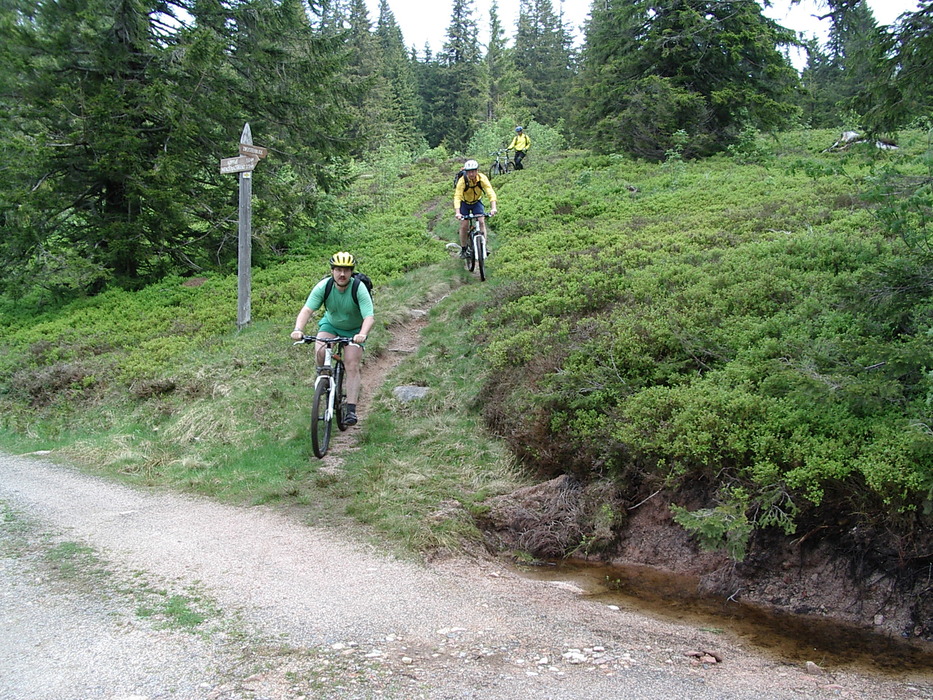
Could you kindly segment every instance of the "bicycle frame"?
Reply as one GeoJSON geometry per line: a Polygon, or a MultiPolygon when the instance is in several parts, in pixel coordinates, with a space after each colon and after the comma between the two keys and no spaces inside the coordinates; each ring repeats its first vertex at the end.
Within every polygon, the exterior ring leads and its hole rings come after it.
{"type": "Polygon", "coordinates": [[[471,245],[474,248],[474,257],[477,246],[476,245],[476,238],[482,238],[485,242],[485,235],[480,227],[478,219],[474,218],[470,225],[469,234],[471,245]]]}
{"type": "MultiPolygon", "coordinates": [[[[343,415],[345,366],[342,357],[342,352],[345,347],[356,344],[348,337],[329,337],[304,335],[295,344],[311,343],[320,344],[323,352],[323,363],[318,364],[311,407],[311,443],[315,457],[322,458],[326,455],[330,445],[332,429],[334,422],[340,431],[344,431],[349,427],[344,421],[343,415]]],[[[316,358],[320,349],[316,346],[315,350],[316,358]]]]}
{"type": "Polygon", "coordinates": [[[316,389],[321,382],[328,383],[327,392],[328,398],[327,405],[324,416],[324,421],[329,421],[334,417],[336,396],[336,376],[343,373],[342,359],[338,351],[336,359],[338,361],[334,363],[334,356],[333,343],[324,343],[324,363],[318,369],[318,375],[315,381],[314,388],[316,389]]]}
{"type": "MultiPolygon", "coordinates": [[[[475,239],[478,237],[482,237],[485,241],[485,235],[482,231],[479,221],[480,216],[473,214],[467,214],[464,218],[469,221],[469,226],[468,230],[469,242],[470,247],[475,250],[475,239]]],[[[488,218],[489,214],[483,214],[482,218],[488,218]]]]}
{"type": "MultiPolygon", "coordinates": [[[[471,273],[478,265],[480,277],[482,281],[486,281],[485,259],[488,255],[488,247],[486,243],[486,236],[480,227],[478,215],[469,214],[464,218],[470,221],[468,233],[469,237],[468,251],[470,255],[467,267],[471,273]]],[[[483,217],[487,219],[489,215],[484,214],[483,217]]]]}
{"type": "Polygon", "coordinates": [[[324,417],[325,421],[330,421],[335,415],[336,392],[337,378],[345,373],[342,357],[342,346],[347,345],[357,345],[346,338],[327,338],[305,335],[303,339],[295,342],[294,345],[316,342],[324,343],[324,362],[316,368],[318,373],[313,386],[316,391],[319,384],[323,382],[327,383],[328,401],[324,417]],[[337,346],[336,351],[333,346],[337,346]]]}
{"type": "Polygon", "coordinates": [[[494,156],[495,160],[490,169],[490,174],[493,175],[505,174],[512,171],[509,170],[510,165],[514,170],[514,161],[509,158],[509,149],[502,149],[489,154],[494,156]]]}

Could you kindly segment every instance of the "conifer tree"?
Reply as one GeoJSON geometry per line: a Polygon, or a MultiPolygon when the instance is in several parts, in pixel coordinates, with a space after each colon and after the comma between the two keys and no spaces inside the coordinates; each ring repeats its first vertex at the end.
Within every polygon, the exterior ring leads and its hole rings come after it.
{"type": "Polygon", "coordinates": [[[432,107],[443,121],[444,140],[455,149],[463,148],[472,136],[477,122],[483,114],[483,101],[478,73],[481,62],[477,22],[474,17],[474,0],[454,0],[451,17],[441,58],[442,70],[439,77],[442,81],[438,91],[438,102],[432,107]]]}
{"type": "MultiPolygon", "coordinates": [[[[4,282],[21,288],[24,276],[52,280],[60,294],[99,290],[111,283],[133,288],[171,272],[225,267],[236,260],[235,178],[219,173],[218,159],[236,154],[236,143],[246,120],[265,145],[279,152],[276,166],[264,164],[269,175],[286,163],[292,168],[288,182],[299,182],[304,193],[323,191],[341,184],[340,175],[319,165],[339,156],[343,90],[337,91],[334,47],[313,34],[302,0],[252,0],[228,6],[216,0],[197,0],[175,5],[162,0],[49,0],[34,6],[12,26],[0,22],[4,48],[30,56],[12,82],[0,82],[0,103],[16,108],[7,124],[28,125],[27,157],[20,158],[0,184],[0,205],[4,228],[0,254],[4,282]]],[[[254,194],[270,215],[255,218],[261,251],[279,249],[312,218],[316,195],[302,197],[285,179],[258,178],[254,194]]]]}
{"type": "Polygon", "coordinates": [[[880,38],[876,21],[866,2],[860,0],[854,4],[839,8],[830,15],[832,20],[825,52],[811,49],[808,56],[808,64],[801,78],[807,95],[806,109],[810,124],[815,127],[833,127],[852,128],[858,125],[844,123],[843,114],[852,107],[853,100],[865,84],[869,82],[878,62],[877,49],[880,38]]]}
{"type": "Polygon", "coordinates": [[[518,76],[515,70],[512,52],[507,48],[504,28],[499,17],[497,0],[493,0],[489,16],[490,38],[485,57],[486,101],[486,120],[494,121],[517,108],[515,104],[518,93],[518,76]]]}
{"type": "Polygon", "coordinates": [[[347,33],[346,45],[348,56],[345,78],[348,85],[358,88],[355,98],[350,107],[351,124],[347,135],[352,144],[352,153],[356,156],[362,156],[377,148],[379,144],[385,141],[392,129],[391,120],[393,116],[393,97],[391,87],[381,78],[384,64],[381,43],[374,33],[365,0],[349,0],[346,19],[347,33]]]}
{"type": "Polygon", "coordinates": [[[412,63],[406,52],[401,31],[389,6],[387,0],[380,0],[380,9],[377,30],[382,59],[381,76],[391,92],[391,119],[395,126],[394,131],[400,143],[412,149],[421,138],[418,128],[420,113],[417,92],[417,86],[412,63]]]}
{"type": "Polygon", "coordinates": [[[933,103],[933,2],[928,1],[918,3],[917,11],[903,14],[894,25],[880,32],[875,51],[874,71],[853,102],[854,107],[862,114],[867,128],[876,134],[894,131],[920,119],[929,124],[933,103]]]}
{"type": "Polygon", "coordinates": [[[435,148],[444,141],[447,134],[448,125],[446,112],[438,108],[446,97],[448,89],[446,82],[447,76],[447,69],[433,53],[430,46],[426,44],[424,48],[424,58],[419,60],[414,56],[414,71],[417,84],[420,113],[419,129],[426,139],[430,147],[435,148]]]}
{"type": "Polygon", "coordinates": [[[793,33],[761,15],[761,6],[752,0],[737,0],[728,3],[711,0],[604,0],[594,3],[586,33],[586,45],[576,113],[578,129],[596,147],[607,150],[623,150],[646,158],[661,159],[674,145],[674,135],[683,129],[691,138],[684,153],[690,155],[708,154],[731,143],[745,126],[772,130],[790,122],[797,112],[792,100],[798,81],[797,73],[777,47],[797,41],[793,33]]]}
{"type": "Polygon", "coordinates": [[[572,43],[570,34],[559,17],[555,15],[551,0],[520,0],[514,54],[515,65],[520,77],[519,102],[522,110],[539,122],[545,124],[556,124],[560,117],[566,114],[567,96],[572,83],[574,59],[571,48],[572,43]]]}

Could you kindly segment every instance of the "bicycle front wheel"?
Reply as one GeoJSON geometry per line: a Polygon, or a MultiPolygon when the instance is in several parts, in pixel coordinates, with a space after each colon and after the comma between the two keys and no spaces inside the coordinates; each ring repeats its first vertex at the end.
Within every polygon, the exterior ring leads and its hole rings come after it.
{"type": "Polygon", "coordinates": [[[469,233],[468,247],[467,252],[466,259],[464,260],[466,268],[469,272],[473,272],[475,268],[475,237],[477,233],[476,224],[473,220],[469,233]]]}
{"type": "Polygon", "coordinates": [[[481,281],[485,281],[486,279],[485,261],[487,253],[486,252],[486,247],[485,236],[479,234],[474,240],[474,255],[481,281]]]}
{"type": "Polygon", "coordinates": [[[345,371],[342,363],[335,368],[335,402],[334,409],[337,425],[340,431],[346,431],[349,427],[345,422],[345,411],[346,395],[344,383],[345,371]]]}
{"type": "Polygon", "coordinates": [[[332,426],[332,421],[326,417],[329,397],[329,392],[331,385],[330,381],[321,381],[316,384],[313,398],[311,414],[311,439],[313,451],[316,457],[322,458],[326,455],[329,445],[332,426]]]}

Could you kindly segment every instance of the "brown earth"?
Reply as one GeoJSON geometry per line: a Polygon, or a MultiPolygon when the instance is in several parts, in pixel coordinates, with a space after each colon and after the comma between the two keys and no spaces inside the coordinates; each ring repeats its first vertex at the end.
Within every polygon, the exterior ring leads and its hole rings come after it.
{"type": "Polygon", "coordinates": [[[931,579],[907,580],[895,571],[883,571],[866,566],[860,569],[853,551],[836,547],[831,539],[768,536],[754,541],[744,562],[734,562],[726,553],[705,551],[672,518],[669,500],[662,491],[629,510],[623,527],[601,534],[592,522],[593,502],[599,502],[599,489],[595,497],[591,487],[581,485],[571,476],[566,475],[492,499],[484,526],[492,549],[502,552],[529,552],[547,558],[558,558],[577,548],[579,542],[613,539],[611,546],[600,547],[600,558],[609,564],[646,566],[695,579],[698,592],[787,614],[837,623],[899,639],[914,639],[932,653],[931,579]]]}

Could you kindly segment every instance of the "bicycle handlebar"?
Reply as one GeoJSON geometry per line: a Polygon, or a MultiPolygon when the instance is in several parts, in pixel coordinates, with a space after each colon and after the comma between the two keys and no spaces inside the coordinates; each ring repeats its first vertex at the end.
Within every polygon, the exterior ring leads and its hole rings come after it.
{"type": "Polygon", "coordinates": [[[321,342],[330,345],[338,344],[343,345],[359,345],[354,343],[352,338],[348,337],[328,337],[309,335],[303,335],[302,339],[294,342],[293,345],[308,344],[315,342],[321,342]]]}

